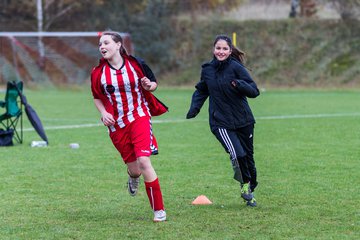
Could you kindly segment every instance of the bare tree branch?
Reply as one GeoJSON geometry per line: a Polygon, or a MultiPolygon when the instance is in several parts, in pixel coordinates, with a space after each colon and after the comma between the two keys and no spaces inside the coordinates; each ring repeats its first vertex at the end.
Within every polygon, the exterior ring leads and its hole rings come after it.
{"type": "Polygon", "coordinates": [[[55,15],[50,18],[46,20],[46,25],[45,23],[44,29],[47,30],[55,20],[64,15],[71,10],[76,3],[73,3],[71,4],[65,8],[63,9],[55,15]]]}

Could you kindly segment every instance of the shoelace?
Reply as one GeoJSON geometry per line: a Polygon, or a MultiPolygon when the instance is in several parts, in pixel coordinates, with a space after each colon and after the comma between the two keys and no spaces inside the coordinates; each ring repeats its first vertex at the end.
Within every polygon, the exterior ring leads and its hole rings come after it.
{"type": "Polygon", "coordinates": [[[138,187],[139,182],[139,178],[131,178],[131,179],[130,183],[131,187],[138,187]]]}

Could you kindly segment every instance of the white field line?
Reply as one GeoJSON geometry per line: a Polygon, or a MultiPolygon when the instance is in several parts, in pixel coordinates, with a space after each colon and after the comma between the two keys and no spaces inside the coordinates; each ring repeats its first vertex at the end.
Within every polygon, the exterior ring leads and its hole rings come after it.
{"type": "MultiPolygon", "coordinates": [[[[294,114],[296,115],[270,116],[256,117],[256,120],[273,120],[292,119],[323,118],[345,117],[354,117],[360,116],[360,113],[335,113],[333,114],[314,114],[302,115],[294,114]]],[[[72,125],[52,126],[44,127],[45,130],[54,130],[65,129],[86,128],[92,127],[105,126],[101,123],[96,123],[92,124],[84,124],[72,125]]],[[[153,123],[180,123],[188,121],[197,122],[204,122],[209,120],[205,119],[207,120],[201,120],[173,119],[170,119],[166,120],[152,120],[153,123]]],[[[25,128],[27,129],[23,129],[23,131],[32,131],[35,129],[31,128],[25,128]]]]}
{"type": "Polygon", "coordinates": [[[263,120],[282,119],[295,119],[314,118],[324,118],[343,117],[349,117],[360,116],[360,113],[332,113],[328,114],[317,114],[299,115],[295,114],[295,115],[274,116],[270,116],[256,117],[256,119],[263,120]]]}

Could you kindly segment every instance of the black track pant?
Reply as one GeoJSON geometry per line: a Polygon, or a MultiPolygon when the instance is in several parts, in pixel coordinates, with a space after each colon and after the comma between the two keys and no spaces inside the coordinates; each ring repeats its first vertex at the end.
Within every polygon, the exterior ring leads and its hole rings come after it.
{"type": "Polygon", "coordinates": [[[241,128],[235,130],[231,130],[222,128],[213,129],[213,133],[220,142],[224,148],[226,152],[230,154],[230,159],[232,163],[235,174],[234,178],[240,182],[245,183],[250,182],[253,191],[257,184],[257,173],[254,160],[253,153],[254,155],[253,146],[253,142],[254,126],[252,123],[251,125],[241,128]],[[242,176],[237,177],[236,170],[234,170],[238,167],[242,176]]]}

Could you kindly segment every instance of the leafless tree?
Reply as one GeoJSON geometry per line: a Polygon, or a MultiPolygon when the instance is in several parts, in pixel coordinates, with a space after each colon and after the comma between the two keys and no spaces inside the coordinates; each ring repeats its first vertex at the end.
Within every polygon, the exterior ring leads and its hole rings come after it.
{"type": "Polygon", "coordinates": [[[338,12],[340,14],[341,18],[345,20],[352,19],[360,19],[360,0],[330,0],[330,1],[334,6],[334,7],[338,12]]]}

